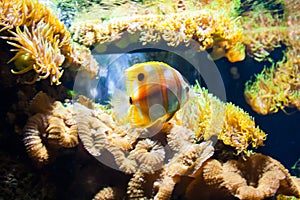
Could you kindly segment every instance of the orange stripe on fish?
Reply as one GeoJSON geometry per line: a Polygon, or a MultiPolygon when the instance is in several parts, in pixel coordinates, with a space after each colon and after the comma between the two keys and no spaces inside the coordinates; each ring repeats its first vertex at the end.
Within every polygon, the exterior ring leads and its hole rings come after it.
{"type": "Polygon", "coordinates": [[[164,79],[164,75],[162,71],[160,66],[159,66],[157,62],[156,64],[153,65],[155,68],[157,70],[160,82],[160,86],[162,95],[162,100],[163,106],[165,110],[168,110],[168,99],[167,95],[166,80],[164,79]]]}
{"type": "Polygon", "coordinates": [[[159,123],[164,123],[170,119],[175,113],[188,99],[190,90],[185,89],[188,85],[178,71],[163,62],[146,62],[136,64],[125,70],[124,75],[126,82],[126,94],[122,95],[119,94],[112,97],[112,107],[118,117],[125,119],[133,126],[149,128],[155,126],[159,123]]]}

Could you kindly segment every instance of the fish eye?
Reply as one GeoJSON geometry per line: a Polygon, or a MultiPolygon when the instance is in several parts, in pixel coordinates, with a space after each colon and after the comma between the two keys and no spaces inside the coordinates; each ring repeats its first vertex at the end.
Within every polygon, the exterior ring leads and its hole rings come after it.
{"type": "Polygon", "coordinates": [[[187,92],[189,92],[189,87],[187,85],[185,88],[186,93],[187,92]]]}
{"type": "Polygon", "coordinates": [[[139,73],[138,76],[138,80],[141,81],[144,79],[144,74],[143,73],[139,73]]]}
{"type": "Polygon", "coordinates": [[[133,101],[132,103],[132,99],[133,98],[129,97],[129,102],[132,106],[133,101]]]}

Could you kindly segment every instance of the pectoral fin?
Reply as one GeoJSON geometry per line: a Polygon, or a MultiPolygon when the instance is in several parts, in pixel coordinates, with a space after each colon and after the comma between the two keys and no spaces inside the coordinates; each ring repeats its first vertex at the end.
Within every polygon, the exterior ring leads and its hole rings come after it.
{"type": "Polygon", "coordinates": [[[144,115],[143,114],[137,106],[133,105],[132,105],[129,110],[129,114],[128,116],[130,120],[131,125],[137,127],[145,127],[151,122],[149,117],[144,115]]]}
{"type": "Polygon", "coordinates": [[[125,92],[121,90],[116,88],[115,91],[112,96],[111,99],[110,104],[111,102],[112,109],[115,114],[116,118],[120,120],[126,117],[127,117],[128,112],[130,105],[129,101],[129,97],[125,92]]]}

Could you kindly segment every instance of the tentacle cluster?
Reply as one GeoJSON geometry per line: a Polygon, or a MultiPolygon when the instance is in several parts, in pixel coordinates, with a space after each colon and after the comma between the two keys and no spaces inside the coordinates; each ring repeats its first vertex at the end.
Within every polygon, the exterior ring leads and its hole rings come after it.
{"type": "MultiPolygon", "coordinates": [[[[215,136],[225,144],[234,147],[238,154],[242,152],[247,153],[248,146],[252,144],[253,149],[263,145],[263,142],[266,138],[266,134],[256,126],[253,118],[247,113],[240,108],[230,103],[224,103],[210,94],[204,89],[198,88],[194,88],[202,94],[199,97],[192,99],[180,110],[176,114],[174,118],[175,123],[180,126],[186,127],[193,131],[196,135],[197,140],[203,139],[207,140],[214,136],[215,136]]],[[[188,138],[188,135],[184,136],[188,138]]]]}
{"type": "Polygon", "coordinates": [[[0,8],[1,12],[0,17],[0,38],[7,40],[9,44],[15,47],[15,49],[10,50],[16,52],[15,56],[8,62],[14,61],[15,67],[11,72],[15,74],[23,74],[33,70],[35,74],[31,81],[25,81],[25,83],[32,84],[38,80],[50,77],[50,84],[60,84],[59,80],[64,72],[63,67],[69,67],[71,62],[73,69],[83,68],[90,73],[91,77],[95,77],[98,66],[97,62],[92,57],[90,51],[82,48],[73,48],[73,44],[71,40],[71,35],[65,27],[63,23],[44,5],[37,1],[29,0],[15,0],[11,1],[5,0],[0,2],[0,8]]]}
{"type": "Polygon", "coordinates": [[[257,112],[264,115],[278,112],[279,110],[283,110],[287,107],[294,107],[300,110],[299,95],[299,67],[300,62],[299,58],[300,48],[298,39],[300,35],[299,26],[299,11],[300,6],[298,1],[283,1],[281,2],[283,9],[279,12],[272,13],[271,11],[266,10],[260,5],[261,8],[255,9],[250,12],[249,16],[245,16],[243,24],[245,28],[245,35],[243,38],[248,50],[247,52],[251,55],[258,61],[268,60],[272,62],[272,66],[269,68],[266,67],[261,73],[256,76],[254,81],[247,81],[244,94],[247,102],[257,112]],[[274,49],[280,47],[285,48],[283,59],[275,63],[270,56],[274,49]]]}
{"type": "MultiPolygon", "coordinates": [[[[212,58],[217,59],[224,56],[231,62],[242,61],[245,57],[245,49],[243,44],[241,43],[242,31],[238,18],[234,17],[231,12],[226,9],[216,12],[210,7],[203,7],[196,10],[188,10],[180,12],[170,13],[166,15],[154,13],[148,13],[147,15],[133,14],[129,16],[125,16],[113,18],[104,21],[100,20],[81,21],[73,24],[70,29],[73,35],[74,40],[87,46],[95,45],[95,51],[102,52],[106,50],[108,44],[113,44],[119,48],[126,48],[129,44],[139,42],[143,45],[149,44],[156,44],[161,41],[165,42],[168,46],[175,47],[181,44],[194,48],[198,51],[202,51],[213,47],[212,58]]],[[[231,1],[227,4],[233,4],[231,1]]]]}

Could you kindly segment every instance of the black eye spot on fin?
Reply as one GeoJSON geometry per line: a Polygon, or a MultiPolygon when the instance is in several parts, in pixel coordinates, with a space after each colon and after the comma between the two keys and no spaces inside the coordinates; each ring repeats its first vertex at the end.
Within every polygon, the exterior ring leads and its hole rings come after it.
{"type": "Polygon", "coordinates": [[[145,75],[143,73],[139,73],[137,78],[138,78],[139,81],[142,81],[144,79],[145,75]]]}
{"type": "Polygon", "coordinates": [[[133,101],[132,103],[132,98],[131,97],[129,98],[129,102],[132,106],[133,101]]]}

